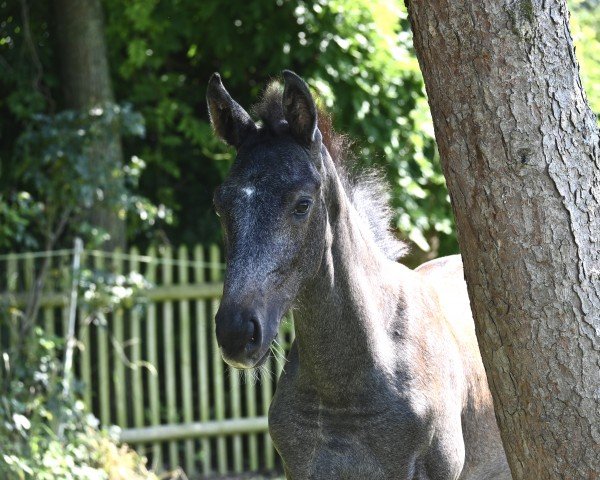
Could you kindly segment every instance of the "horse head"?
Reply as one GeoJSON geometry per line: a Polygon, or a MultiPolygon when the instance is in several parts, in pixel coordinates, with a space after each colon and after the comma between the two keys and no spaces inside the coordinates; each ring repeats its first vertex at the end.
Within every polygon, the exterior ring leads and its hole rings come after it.
{"type": "Polygon", "coordinates": [[[257,110],[263,124],[256,124],[249,115],[229,94],[216,73],[210,79],[207,94],[207,101],[211,122],[217,135],[236,150],[236,157],[227,178],[214,192],[214,205],[223,229],[227,264],[222,301],[216,316],[216,334],[225,361],[238,368],[251,368],[267,357],[272,340],[276,336],[281,319],[290,308],[302,284],[315,275],[319,268],[325,250],[327,212],[323,189],[324,160],[328,157],[317,123],[317,111],[314,100],[305,82],[294,73],[285,70],[283,92],[275,87],[269,88],[257,110]]]}

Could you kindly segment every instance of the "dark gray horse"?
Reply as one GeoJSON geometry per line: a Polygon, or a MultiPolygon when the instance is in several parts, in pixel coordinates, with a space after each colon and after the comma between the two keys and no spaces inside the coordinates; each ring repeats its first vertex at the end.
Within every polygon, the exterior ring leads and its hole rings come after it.
{"type": "Polygon", "coordinates": [[[381,183],[371,175],[354,178],[342,167],[343,143],[324,115],[318,112],[305,81],[286,70],[284,90],[271,84],[254,113],[262,120],[260,126],[232,99],[215,73],[210,80],[207,97],[212,123],[217,134],[238,151],[228,179],[215,191],[214,203],[223,225],[227,255],[227,265],[222,302],[216,318],[216,333],[225,360],[234,367],[251,368],[265,359],[284,313],[294,306],[296,337],[269,412],[270,433],[283,459],[288,479],[510,479],[478,347],[459,255],[429,262],[413,271],[395,262],[405,248],[388,231],[387,195],[381,183]]]}

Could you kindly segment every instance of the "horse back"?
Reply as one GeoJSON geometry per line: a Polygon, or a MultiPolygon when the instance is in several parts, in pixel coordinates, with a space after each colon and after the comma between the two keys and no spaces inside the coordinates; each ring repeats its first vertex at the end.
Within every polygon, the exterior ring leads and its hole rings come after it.
{"type": "Polygon", "coordinates": [[[461,276],[463,268],[461,254],[440,257],[426,262],[417,267],[415,271],[425,274],[425,275],[434,274],[450,275],[460,273],[461,276]]]}
{"type": "Polygon", "coordinates": [[[478,357],[479,353],[470,306],[466,283],[464,277],[462,260],[460,255],[451,255],[453,256],[442,257],[426,262],[415,269],[434,291],[438,306],[447,327],[452,333],[457,343],[463,348],[467,348],[478,357]]]}
{"type": "Polygon", "coordinates": [[[427,291],[434,297],[434,302],[443,328],[448,330],[461,355],[463,369],[471,395],[481,402],[486,404],[490,401],[485,374],[481,360],[466,284],[464,278],[462,261],[460,254],[436,259],[425,263],[414,270],[423,277],[424,282],[428,287],[427,291]]]}

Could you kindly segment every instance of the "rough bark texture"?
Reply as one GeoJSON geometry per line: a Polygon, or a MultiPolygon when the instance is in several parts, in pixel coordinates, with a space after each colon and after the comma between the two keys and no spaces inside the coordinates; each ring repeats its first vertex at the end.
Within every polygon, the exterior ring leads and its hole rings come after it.
{"type": "MultiPolygon", "coordinates": [[[[96,106],[103,106],[114,101],[105,43],[102,10],[100,0],[54,0],[54,9],[63,96],[63,106],[68,109],[87,111],[96,106]]],[[[90,145],[90,168],[98,172],[98,178],[111,178],[113,169],[120,169],[122,164],[122,152],[119,133],[115,127],[90,145]]],[[[105,249],[125,245],[125,227],[124,220],[119,218],[115,208],[111,208],[107,202],[97,202],[90,211],[90,223],[102,228],[111,235],[111,240],[105,244],[105,249]]],[[[113,178],[103,195],[108,199],[121,191],[117,185],[119,178],[113,178]]]]}
{"type": "Polygon", "coordinates": [[[458,233],[480,345],[509,462],[515,479],[600,479],[600,177],[598,129],[582,89],[568,24],[568,13],[564,0],[413,1],[408,5],[417,53],[425,80],[436,131],[436,136],[457,222],[458,233]]]}

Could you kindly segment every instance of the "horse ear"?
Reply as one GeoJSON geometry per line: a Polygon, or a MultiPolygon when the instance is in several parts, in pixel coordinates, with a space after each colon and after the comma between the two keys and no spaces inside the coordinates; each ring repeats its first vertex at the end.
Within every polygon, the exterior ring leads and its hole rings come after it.
{"type": "Polygon", "coordinates": [[[214,73],[209,80],[206,98],[207,98],[208,109],[211,122],[215,131],[220,138],[237,149],[248,135],[258,129],[249,115],[229,94],[223,85],[219,73],[214,73]]]}
{"type": "Polygon", "coordinates": [[[317,126],[317,109],[313,98],[305,81],[293,72],[288,70],[284,70],[283,74],[285,86],[282,99],[284,115],[293,136],[301,143],[306,145],[310,145],[314,139],[317,126]]]}

